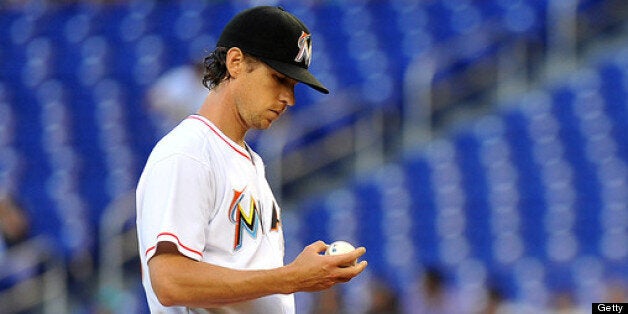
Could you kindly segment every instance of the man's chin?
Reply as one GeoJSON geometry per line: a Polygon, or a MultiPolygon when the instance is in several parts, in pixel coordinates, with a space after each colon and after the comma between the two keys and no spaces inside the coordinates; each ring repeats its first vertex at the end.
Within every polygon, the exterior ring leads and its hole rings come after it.
{"type": "Polygon", "coordinates": [[[272,123],[273,122],[267,122],[269,123],[265,123],[254,126],[253,129],[258,130],[260,131],[265,130],[271,127],[272,123]]]}

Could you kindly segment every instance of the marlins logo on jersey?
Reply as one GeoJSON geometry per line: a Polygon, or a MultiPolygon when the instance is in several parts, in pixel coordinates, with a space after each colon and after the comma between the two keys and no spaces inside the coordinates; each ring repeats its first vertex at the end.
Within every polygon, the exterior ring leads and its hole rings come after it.
{"type": "Polygon", "coordinates": [[[229,218],[231,222],[235,224],[234,252],[240,249],[242,245],[242,234],[245,230],[253,239],[257,238],[258,231],[260,224],[260,214],[258,205],[254,198],[251,196],[248,204],[242,204],[244,199],[246,187],[240,191],[234,189],[234,194],[229,211],[229,218]]]}
{"type": "MultiPolygon", "coordinates": [[[[235,225],[234,241],[233,246],[234,251],[240,250],[242,246],[244,233],[249,234],[252,238],[256,240],[260,227],[264,233],[264,227],[262,226],[262,211],[261,204],[254,199],[251,195],[247,203],[245,198],[246,194],[246,187],[240,191],[233,189],[233,198],[229,210],[229,221],[235,225]]],[[[281,224],[277,206],[275,202],[272,203],[272,218],[270,227],[270,231],[279,231],[281,224]]]]}

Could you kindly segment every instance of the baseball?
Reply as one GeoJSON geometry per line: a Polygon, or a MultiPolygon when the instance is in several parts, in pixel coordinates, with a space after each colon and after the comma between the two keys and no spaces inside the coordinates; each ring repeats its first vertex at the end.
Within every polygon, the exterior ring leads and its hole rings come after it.
{"type": "MultiPolygon", "coordinates": [[[[352,251],[356,249],[355,248],[354,246],[348,242],[344,241],[335,241],[329,245],[325,253],[325,255],[337,255],[347,253],[352,251]]],[[[353,261],[353,262],[346,265],[341,265],[341,267],[346,267],[355,266],[357,263],[357,259],[353,261]]]]}

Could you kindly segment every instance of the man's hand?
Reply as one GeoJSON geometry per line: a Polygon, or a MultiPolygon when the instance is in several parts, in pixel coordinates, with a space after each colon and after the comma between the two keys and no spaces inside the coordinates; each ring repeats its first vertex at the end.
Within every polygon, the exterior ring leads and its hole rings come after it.
{"type": "Polygon", "coordinates": [[[354,251],[343,254],[335,255],[321,255],[327,249],[327,245],[322,241],[317,241],[307,246],[292,263],[286,266],[293,275],[294,283],[293,291],[320,291],[331,287],[336,284],[349,281],[363,271],[367,265],[367,261],[361,261],[357,265],[350,267],[342,267],[351,263],[364,254],[367,250],[363,247],[359,247],[354,251]]]}

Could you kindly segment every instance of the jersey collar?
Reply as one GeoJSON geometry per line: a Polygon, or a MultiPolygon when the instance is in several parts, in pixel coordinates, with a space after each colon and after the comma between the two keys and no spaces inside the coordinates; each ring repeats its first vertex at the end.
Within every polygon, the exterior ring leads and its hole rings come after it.
{"type": "MultiPolygon", "coordinates": [[[[238,154],[252,162],[252,155],[244,148],[237,144],[223,133],[223,132],[210,121],[204,117],[199,115],[190,115],[187,119],[197,120],[201,122],[207,126],[210,130],[238,154]]],[[[246,143],[245,145],[249,146],[246,143]]]]}

